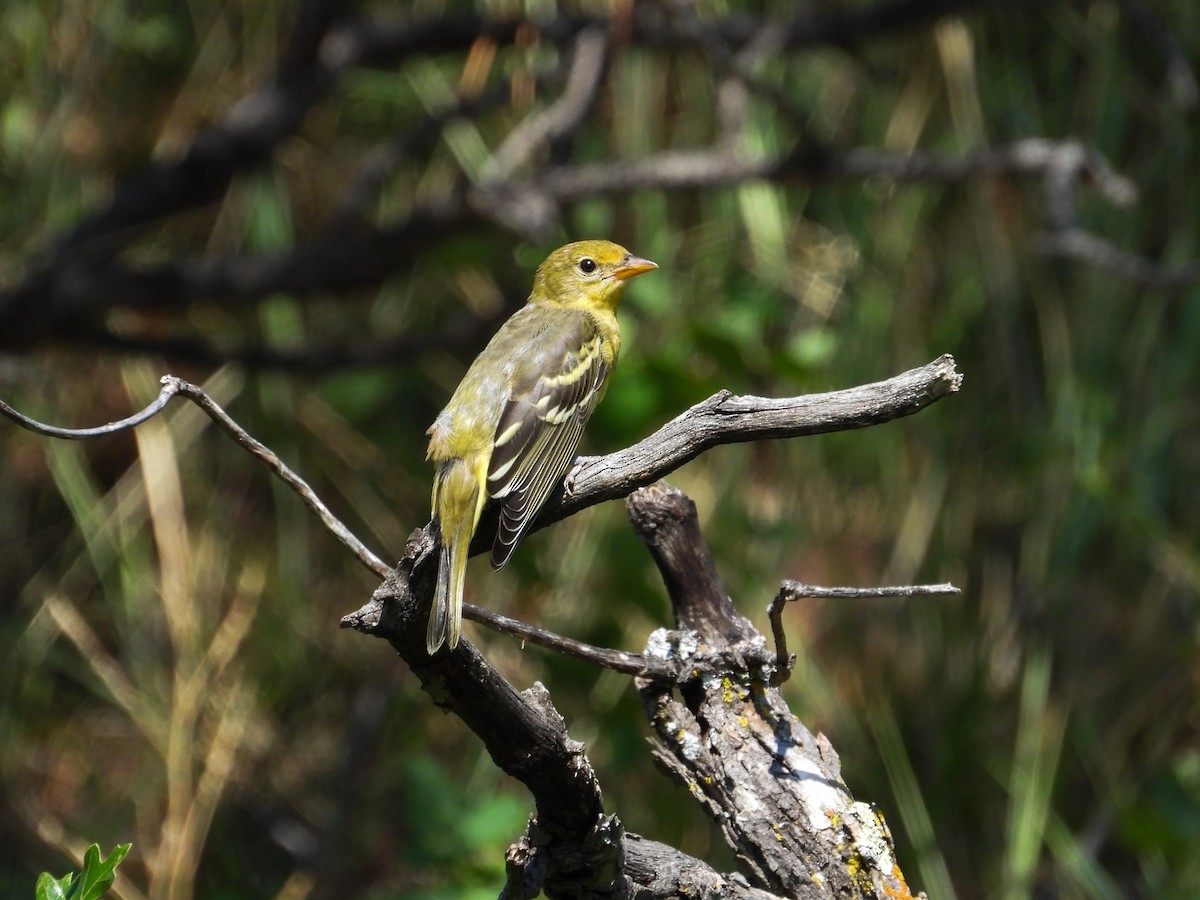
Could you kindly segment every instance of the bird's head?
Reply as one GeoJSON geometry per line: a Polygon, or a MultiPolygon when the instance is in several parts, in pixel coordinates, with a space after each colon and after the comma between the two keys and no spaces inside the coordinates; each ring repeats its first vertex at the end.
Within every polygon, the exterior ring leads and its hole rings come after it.
{"type": "Polygon", "coordinates": [[[596,310],[602,309],[615,312],[628,280],[635,276],[658,268],[656,263],[634,255],[620,245],[604,240],[586,240],[568,244],[552,252],[537,269],[530,301],[550,303],[596,310]]]}

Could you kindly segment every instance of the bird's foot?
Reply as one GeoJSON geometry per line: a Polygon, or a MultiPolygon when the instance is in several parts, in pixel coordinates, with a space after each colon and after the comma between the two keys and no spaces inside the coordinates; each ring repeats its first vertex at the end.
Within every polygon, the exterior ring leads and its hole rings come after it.
{"type": "Polygon", "coordinates": [[[570,469],[563,480],[564,494],[568,497],[573,496],[574,492],[575,480],[582,468],[581,463],[575,462],[570,469]]]}

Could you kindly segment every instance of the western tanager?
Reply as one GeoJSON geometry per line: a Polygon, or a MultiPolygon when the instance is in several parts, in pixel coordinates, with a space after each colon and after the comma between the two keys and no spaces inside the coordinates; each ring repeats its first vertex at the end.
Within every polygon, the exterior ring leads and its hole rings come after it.
{"type": "Polygon", "coordinates": [[[427,631],[427,649],[432,655],[445,641],[452,649],[459,642],[465,571],[471,540],[486,502],[490,497],[502,503],[491,559],[493,569],[502,567],[571,463],[585,425],[605,391],[620,350],[620,333],[615,313],[628,279],[658,267],[609,241],[591,240],[568,244],[551,253],[537,269],[527,303],[507,320],[472,364],[450,400],[429,429],[428,458],[436,464],[432,496],[433,517],[441,544],[436,593],[427,631]]]}

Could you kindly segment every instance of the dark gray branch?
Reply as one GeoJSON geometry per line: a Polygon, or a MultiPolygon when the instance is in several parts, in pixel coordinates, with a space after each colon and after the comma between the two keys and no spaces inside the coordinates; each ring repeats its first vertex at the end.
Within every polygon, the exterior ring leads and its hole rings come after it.
{"type": "Polygon", "coordinates": [[[590,897],[627,897],[628,885],[623,870],[623,829],[619,821],[604,812],[599,783],[580,743],[571,740],[545,689],[540,685],[518,692],[466,640],[429,658],[423,638],[437,567],[436,543],[429,529],[417,529],[410,538],[403,557],[366,606],[342,620],[342,625],[386,640],[407,662],[435,703],[454,713],[479,737],[498,766],[527,786],[533,795],[537,810],[520,863],[527,877],[510,876],[510,884],[520,885],[505,896],[528,897],[543,889],[549,896],[590,897]]]}
{"type": "Polygon", "coordinates": [[[435,332],[399,334],[391,338],[357,338],[328,343],[312,342],[296,347],[279,347],[250,343],[224,344],[220,342],[183,336],[113,333],[98,327],[80,327],[73,338],[82,346],[128,353],[141,353],[167,357],[177,363],[206,364],[213,365],[234,363],[247,368],[316,373],[333,369],[348,370],[395,364],[396,360],[418,361],[434,352],[442,352],[465,346],[482,346],[499,325],[525,301],[523,294],[518,302],[507,298],[502,308],[484,317],[463,314],[435,332]]]}
{"type": "MultiPolygon", "coordinates": [[[[998,174],[1046,174],[1050,233],[1041,246],[1048,252],[1105,268],[1124,278],[1167,287],[1200,281],[1200,264],[1167,265],[1111,247],[1076,224],[1075,187],[1089,182],[1116,203],[1133,195],[1130,186],[1076,142],[1031,139],[959,159],[828,146],[805,132],[805,115],[745,61],[764,52],[779,55],[820,44],[849,45],[904,28],[927,25],[942,15],[1014,6],[981,0],[895,0],[843,12],[802,13],[789,20],[741,11],[716,21],[698,19],[683,5],[639,4],[621,21],[563,14],[544,20],[490,19],[469,13],[387,22],[348,18],[344,0],[306,0],[275,72],[174,157],[156,161],[117,187],[109,202],[79,223],[20,283],[0,293],[0,344],[18,348],[48,337],[85,343],[105,328],[101,314],[110,308],[256,300],[281,292],[299,296],[369,287],[406,270],[420,250],[476,227],[541,239],[557,226],[561,208],[590,197],[641,190],[699,190],[757,179],[781,182],[880,177],[947,184],[998,174]],[[512,44],[522,34],[554,46],[571,61],[566,88],[555,102],[529,115],[501,144],[479,184],[457,184],[394,222],[371,226],[366,215],[389,169],[408,159],[425,160],[449,116],[480,117],[501,97],[463,98],[455,108],[413,124],[406,134],[369,154],[332,223],[282,252],[173,260],[166,265],[135,266],[118,255],[154,224],[176,214],[218,201],[239,173],[270,163],[280,145],[351,68],[402,65],[413,57],[465,52],[482,40],[498,47],[512,44]],[[604,83],[606,31],[612,48],[619,40],[667,54],[698,47],[729,79],[773,100],[783,129],[800,135],[792,152],[759,156],[747,155],[723,134],[709,147],[599,164],[570,164],[571,154],[534,154],[545,145],[565,146],[578,136],[604,83]]],[[[1169,76],[1182,102],[1195,102],[1195,77],[1174,40],[1138,0],[1121,0],[1139,30],[1164,50],[1169,76]]],[[[264,353],[263,365],[280,358],[264,353]]]]}
{"type": "MultiPolygon", "coordinates": [[[[163,265],[135,268],[116,259],[93,261],[65,256],[0,297],[0,343],[28,343],[56,326],[65,338],[95,313],[111,307],[158,308],[204,299],[234,304],[283,292],[299,296],[320,292],[345,291],[375,285],[407,268],[422,251],[446,237],[488,224],[522,236],[540,238],[553,226],[558,208],[591,197],[641,190],[696,190],[760,179],[781,182],[886,177],[905,182],[959,183],[985,176],[1012,174],[1046,176],[1052,235],[1073,224],[1075,187],[1087,181],[1113,202],[1129,203],[1135,195],[1134,187],[1078,142],[1029,139],[967,157],[951,158],[928,154],[894,154],[870,149],[836,150],[807,144],[790,154],[754,156],[722,144],[700,150],[664,152],[638,160],[551,167],[514,180],[494,178],[475,188],[461,186],[409,210],[401,219],[382,227],[338,217],[330,227],[284,251],[176,260],[163,265]]],[[[570,126],[590,97],[597,62],[588,40],[580,44],[581,62],[573,71],[574,85],[547,122],[535,119],[528,127],[546,138],[570,126]]],[[[527,140],[497,163],[499,173],[511,171],[518,157],[529,152],[527,140]]],[[[1119,274],[1136,276],[1157,264],[1143,259],[1141,269],[1114,267],[1119,274]]]]}
{"type": "Polygon", "coordinates": [[[632,653],[593,646],[493,612],[470,604],[464,604],[463,613],[466,618],[486,626],[498,632],[518,637],[522,640],[586,661],[598,666],[631,675],[674,683],[680,676],[679,668],[665,663],[661,660],[632,653]]]}
{"type": "Polygon", "coordinates": [[[1039,237],[1038,244],[1044,253],[1074,260],[1109,272],[1126,280],[1154,287],[1172,289],[1188,287],[1200,281],[1200,260],[1168,264],[1161,263],[1126,251],[1106,240],[1077,227],[1068,227],[1048,232],[1039,237]]]}

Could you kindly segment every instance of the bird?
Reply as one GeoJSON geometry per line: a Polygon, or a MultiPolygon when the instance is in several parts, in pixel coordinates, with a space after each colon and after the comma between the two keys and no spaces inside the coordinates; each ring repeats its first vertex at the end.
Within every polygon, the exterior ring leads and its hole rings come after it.
{"type": "Polygon", "coordinates": [[[657,264],[607,240],[582,240],[557,248],[538,266],[527,302],[502,325],[470,366],[449,401],[430,426],[427,459],[433,462],[432,519],[440,543],[438,576],[427,631],[427,651],[432,656],[444,644],[454,649],[460,640],[465,573],[470,544],[487,500],[500,502],[499,522],[491,553],[492,568],[504,567],[540,509],[573,461],[584,427],[604,394],[620,351],[621,341],[616,312],[629,279],[657,268],[657,264]]]}

